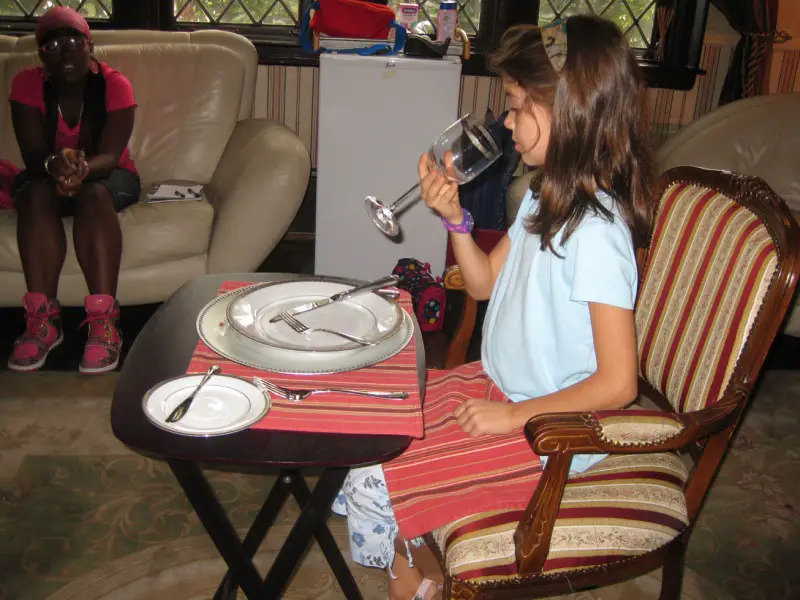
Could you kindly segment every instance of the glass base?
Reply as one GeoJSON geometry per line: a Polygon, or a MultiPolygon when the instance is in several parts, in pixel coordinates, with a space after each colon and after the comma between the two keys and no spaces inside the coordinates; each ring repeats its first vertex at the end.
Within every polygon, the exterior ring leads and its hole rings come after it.
{"type": "Polygon", "coordinates": [[[400,231],[396,218],[392,211],[379,200],[373,196],[367,196],[364,201],[366,210],[375,225],[385,234],[393,237],[398,235],[400,231]]]}

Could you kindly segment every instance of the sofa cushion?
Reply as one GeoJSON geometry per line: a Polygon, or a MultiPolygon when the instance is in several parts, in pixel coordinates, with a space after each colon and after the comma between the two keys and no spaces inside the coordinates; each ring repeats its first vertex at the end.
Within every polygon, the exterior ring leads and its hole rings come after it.
{"type": "MultiPolygon", "coordinates": [[[[206,254],[210,240],[214,211],[208,201],[204,198],[196,201],[164,202],[152,204],[142,200],[122,211],[119,215],[123,239],[122,269],[138,268],[206,254]]],[[[16,211],[2,210],[0,214],[0,271],[22,273],[16,239],[16,211]]],[[[80,273],[80,267],[75,256],[72,238],[73,218],[64,218],[68,248],[67,255],[62,274],[80,273]]]]}
{"type": "MultiPolygon", "coordinates": [[[[549,553],[543,568],[543,573],[554,573],[610,563],[657,549],[676,537],[686,527],[688,520],[683,488],[688,476],[686,467],[677,455],[670,453],[618,455],[607,458],[581,474],[571,477],[566,486],[553,532],[549,553]]],[[[477,514],[460,520],[433,531],[433,538],[445,558],[446,568],[450,574],[479,584],[518,577],[513,534],[524,511],[477,514]]]]}

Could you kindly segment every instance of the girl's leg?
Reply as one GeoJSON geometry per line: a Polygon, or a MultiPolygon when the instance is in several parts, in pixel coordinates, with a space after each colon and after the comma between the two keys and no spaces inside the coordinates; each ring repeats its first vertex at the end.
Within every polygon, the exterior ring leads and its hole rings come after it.
{"type": "Polygon", "coordinates": [[[118,217],[110,191],[100,183],[86,183],[75,197],[75,221],[73,235],[77,259],[85,276],[90,294],[115,296],[117,286],[122,250],[122,236],[118,217]]]}
{"type": "Polygon", "coordinates": [[[17,217],[17,241],[28,292],[44,294],[47,298],[54,299],[57,295],[58,281],[66,253],[66,240],[61,215],[61,199],[56,195],[52,182],[42,179],[29,181],[17,193],[16,203],[17,217]]]}
{"type": "MultiPolygon", "coordinates": [[[[399,552],[395,552],[398,530],[385,482],[383,471],[379,465],[351,470],[333,507],[334,511],[347,516],[352,560],[362,565],[386,569],[389,576],[389,596],[394,600],[410,600],[419,590],[424,578],[423,573],[418,566],[410,564],[407,558],[405,544],[400,540],[399,552]]],[[[427,600],[435,595],[436,589],[434,584],[430,594],[425,594],[422,600],[427,600]]]]}
{"type": "Polygon", "coordinates": [[[60,310],[56,297],[59,277],[66,253],[66,242],[61,216],[61,199],[56,196],[52,183],[46,180],[32,180],[23,185],[16,194],[17,218],[17,240],[28,291],[23,298],[26,326],[24,333],[17,338],[8,361],[8,368],[17,371],[33,371],[43,366],[50,351],[62,342],[60,310]]]}
{"type": "Polygon", "coordinates": [[[119,315],[119,306],[115,298],[122,251],[122,233],[111,193],[103,184],[89,183],[82,188],[76,197],[75,212],[74,240],[77,258],[86,279],[90,294],[85,300],[86,321],[89,327],[88,339],[79,368],[80,372],[87,374],[95,374],[114,370],[118,364],[122,341],[117,326],[119,315]]]}
{"type": "Polygon", "coordinates": [[[407,543],[398,537],[395,543],[395,558],[392,567],[394,578],[390,577],[388,583],[389,598],[393,600],[432,600],[438,597],[443,577],[434,556],[426,545],[416,546],[412,543],[407,543]],[[414,563],[409,562],[408,555],[409,550],[414,563]]]}

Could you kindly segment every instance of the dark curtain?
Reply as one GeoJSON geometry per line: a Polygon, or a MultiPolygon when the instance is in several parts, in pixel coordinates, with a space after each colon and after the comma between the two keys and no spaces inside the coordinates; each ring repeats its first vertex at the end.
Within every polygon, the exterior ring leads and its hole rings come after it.
{"type": "Polygon", "coordinates": [[[719,103],[721,105],[740,99],[762,94],[775,36],[778,7],[778,0],[712,0],[713,4],[723,13],[731,25],[741,36],[734,52],[732,64],[726,76],[719,103]]]}

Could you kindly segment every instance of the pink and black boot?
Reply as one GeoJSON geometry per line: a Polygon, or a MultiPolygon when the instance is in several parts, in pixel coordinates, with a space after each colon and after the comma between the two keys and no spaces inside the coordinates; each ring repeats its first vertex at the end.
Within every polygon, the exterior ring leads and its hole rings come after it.
{"type": "Polygon", "coordinates": [[[113,296],[98,294],[87,296],[85,300],[86,318],[80,325],[89,324],[88,338],[80,364],[79,371],[85,374],[98,374],[114,370],[118,364],[122,340],[117,325],[120,313],[119,305],[113,296]]]}
{"type": "Polygon", "coordinates": [[[16,339],[11,356],[8,361],[8,369],[16,371],[34,371],[43,366],[50,351],[62,343],[63,339],[61,324],[61,311],[57,300],[48,298],[45,294],[36,292],[27,292],[23,298],[23,306],[25,310],[26,329],[24,333],[16,339]]]}

